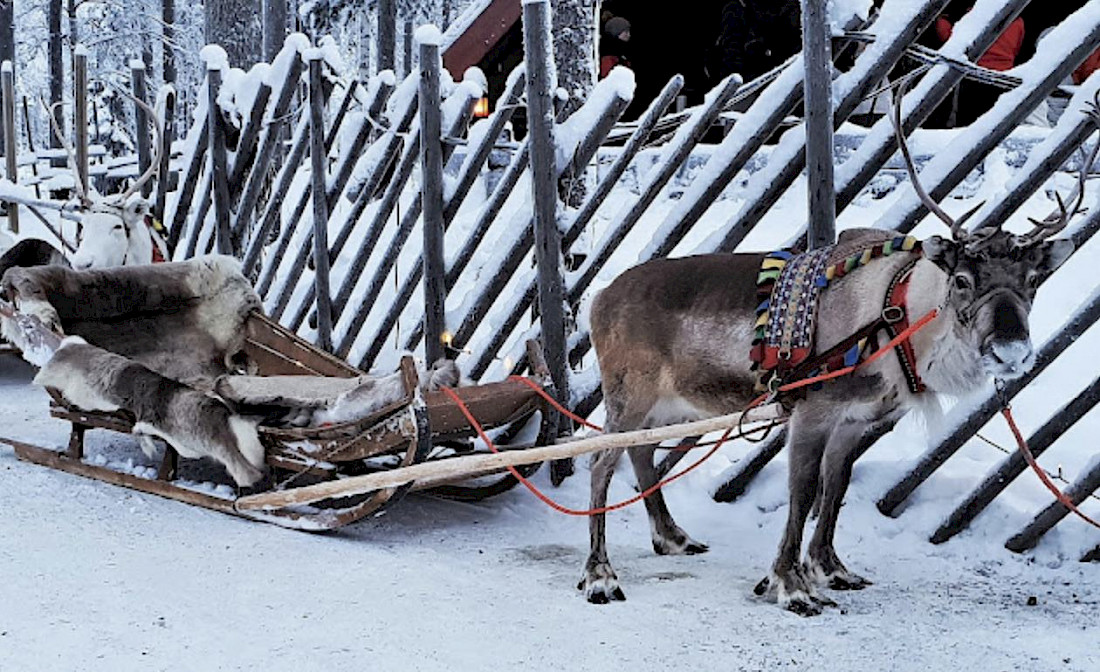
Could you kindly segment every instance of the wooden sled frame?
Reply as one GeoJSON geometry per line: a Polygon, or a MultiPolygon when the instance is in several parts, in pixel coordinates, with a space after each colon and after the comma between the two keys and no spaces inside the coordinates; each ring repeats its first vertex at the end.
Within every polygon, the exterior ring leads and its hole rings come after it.
{"type": "MultiPolygon", "coordinates": [[[[0,440],[12,446],[20,459],[63,471],[248,519],[311,531],[332,530],[381,511],[416,489],[461,500],[477,500],[503,492],[518,484],[514,476],[501,469],[415,482],[344,496],[339,493],[339,480],[385,470],[374,458],[396,459],[396,469],[452,458],[431,456],[433,445],[473,437],[476,433],[455,403],[440,392],[421,394],[414,362],[406,356],[401,363],[406,397],[361,419],[317,428],[288,428],[258,427],[275,484],[249,494],[274,494],[331,481],[338,494],[303,504],[257,511],[240,508],[235,498],[216,495],[177,479],[178,454],[167,445],[155,480],[84,461],[84,437],[87,429],[105,429],[132,434],[135,419],[126,412],[87,412],[71,407],[52,389],[51,415],[71,423],[69,445],[63,452],[9,439],[0,440]],[[461,481],[488,475],[493,480],[479,485],[464,485],[461,481]]],[[[356,377],[363,372],[316,347],[256,311],[249,316],[244,354],[259,368],[261,375],[302,375],[356,377]]],[[[509,429],[526,423],[536,411],[542,413],[536,446],[552,443],[557,433],[558,415],[539,393],[519,381],[510,380],[456,389],[460,398],[484,427],[509,429]]],[[[538,384],[553,397],[549,376],[536,343],[528,342],[528,353],[538,384]]],[[[531,475],[541,463],[522,466],[521,475],[531,475]]]]}

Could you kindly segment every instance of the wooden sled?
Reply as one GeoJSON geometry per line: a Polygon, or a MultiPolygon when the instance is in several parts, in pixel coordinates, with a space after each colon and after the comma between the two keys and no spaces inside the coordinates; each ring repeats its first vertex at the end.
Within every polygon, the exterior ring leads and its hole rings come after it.
{"type": "MultiPolygon", "coordinates": [[[[406,397],[364,418],[323,427],[299,428],[258,427],[271,472],[271,485],[259,491],[275,493],[404,466],[450,458],[433,455],[433,448],[471,438],[476,434],[455,403],[438,391],[421,394],[413,361],[407,357],[401,361],[406,397]]],[[[84,460],[84,439],[87,429],[105,429],[125,433],[133,432],[134,418],[125,412],[89,412],[71,407],[52,389],[51,415],[71,423],[69,446],[62,452],[0,437],[0,442],[10,444],[22,460],[241,517],[312,531],[335,529],[381,511],[415,490],[457,499],[478,500],[507,491],[519,482],[503,470],[409,483],[363,495],[324,497],[307,504],[261,511],[238,509],[235,497],[205,491],[177,478],[178,455],[167,445],[155,479],[92,463],[84,460]],[[473,476],[489,476],[477,484],[464,484],[473,476]]],[[[248,319],[245,354],[258,365],[260,375],[300,375],[350,378],[363,375],[359,370],[317,348],[257,312],[248,319]]],[[[505,381],[455,389],[458,395],[485,428],[505,428],[525,423],[537,412],[542,413],[536,445],[552,442],[558,416],[535,390],[519,381],[505,381]]],[[[542,361],[537,346],[528,345],[535,362],[542,361]]],[[[544,370],[536,378],[547,388],[549,379],[544,370]]],[[[539,467],[527,464],[521,473],[528,476],[539,467]]]]}
{"type": "MultiPolygon", "coordinates": [[[[407,357],[401,361],[404,397],[359,419],[325,426],[300,428],[258,427],[270,474],[258,492],[280,492],[389,469],[402,468],[471,451],[476,432],[456,404],[441,392],[421,393],[413,360],[407,357]]],[[[19,459],[230,514],[306,530],[330,530],[377,513],[415,489],[464,500],[482,499],[513,488],[518,480],[498,468],[471,485],[468,478],[437,478],[380,490],[364,495],[327,497],[307,504],[257,512],[240,509],[230,488],[210,488],[178,478],[178,453],[168,444],[154,478],[147,467],[125,471],[85,460],[84,440],[87,429],[103,429],[132,434],[136,418],[125,410],[112,412],[86,411],[70,405],[57,391],[47,388],[52,398],[51,415],[72,424],[67,449],[53,450],[8,438],[0,441],[13,446],[19,459]]],[[[240,354],[257,376],[305,376],[315,384],[357,378],[364,373],[309,343],[254,310],[243,319],[244,344],[240,354]]],[[[484,427],[512,433],[540,414],[536,445],[552,442],[557,429],[557,415],[537,391],[519,380],[456,388],[457,395],[484,427]]],[[[59,345],[61,336],[43,326],[36,317],[18,312],[10,302],[0,300],[0,312],[24,335],[23,344],[33,351],[52,353],[59,345]]],[[[552,393],[539,348],[530,342],[529,352],[539,387],[552,393]]],[[[535,472],[539,464],[525,466],[523,476],[535,472]]]]}

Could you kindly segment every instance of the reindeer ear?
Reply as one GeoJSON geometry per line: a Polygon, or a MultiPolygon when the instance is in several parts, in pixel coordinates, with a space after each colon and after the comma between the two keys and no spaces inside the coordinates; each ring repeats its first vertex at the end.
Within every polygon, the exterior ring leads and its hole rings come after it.
{"type": "Polygon", "coordinates": [[[1054,272],[1063,263],[1064,263],[1073,252],[1075,248],[1073,241],[1069,239],[1052,239],[1041,243],[1040,248],[1042,258],[1037,270],[1043,274],[1049,274],[1054,272]]]}
{"type": "Polygon", "coordinates": [[[935,235],[922,242],[922,250],[926,258],[948,273],[952,273],[958,262],[959,243],[935,235]]]}

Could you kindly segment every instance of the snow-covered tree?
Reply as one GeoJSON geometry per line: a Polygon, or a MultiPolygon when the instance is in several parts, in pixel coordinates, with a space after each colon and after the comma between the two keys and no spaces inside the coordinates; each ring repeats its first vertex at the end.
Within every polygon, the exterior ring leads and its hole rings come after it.
{"type": "Polygon", "coordinates": [[[552,4],[554,49],[558,86],[566,90],[570,97],[567,107],[569,111],[577,109],[588,96],[596,82],[597,72],[596,44],[600,0],[558,0],[552,4]]]}
{"type": "Polygon", "coordinates": [[[259,0],[205,0],[205,35],[207,43],[215,43],[221,45],[227,52],[231,65],[247,70],[254,64],[263,60],[263,42],[259,0]]]}

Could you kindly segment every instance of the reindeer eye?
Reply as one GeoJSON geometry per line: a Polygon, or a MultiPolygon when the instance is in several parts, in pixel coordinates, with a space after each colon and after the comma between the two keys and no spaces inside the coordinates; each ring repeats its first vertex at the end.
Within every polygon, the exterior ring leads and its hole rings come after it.
{"type": "Polygon", "coordinates": [[[953,283],[956,289],[962,291],[970,290],[973,286],[972,282],[968,276],[960,274],[953,275],[953,283]]]}
{"type": "Polygon", "coordinates": [[[122,224],[121,223],[119,224],[114,225],[113,230],[121,230],[124,228],[122,224]]]}

